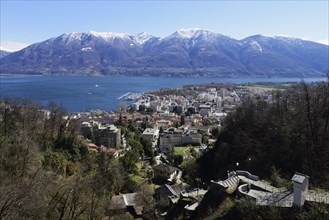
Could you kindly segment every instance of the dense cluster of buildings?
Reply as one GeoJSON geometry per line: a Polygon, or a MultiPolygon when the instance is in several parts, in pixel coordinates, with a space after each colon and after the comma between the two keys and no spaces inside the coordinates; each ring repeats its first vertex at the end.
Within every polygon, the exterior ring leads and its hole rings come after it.
{"type": "Polygon", "coordinates": [[[221,113],[224,108],[228,108],[229,109],[233,107],[241,101],[236,91],[229,91],[225,88],[221,88],[220,90],[216,90],[216,88],[208,88],[204,91],[200,91],[197,95],[181,95],[171,94],[162,96],[158,96],[153,94],[145,94],[132,104],[132,109],[135,111],[143,111],[147,110],[161,114],[172,113],[182,114],[186,112],[190,114],[199,114],[202,116],[211,116],[215,113],[221,113]]]}
{"type": "Polygon", "coordinates": [[[211,130],[220,127],[221,123],[228,113],[232,111],[245,98],[251,96],[261,98],[266,101],[272,100],[272,95],[264,90],[256,88],[237,87],[227,86],[225,87],[216,85],[212,86],[189,86],[179,89],[166,91],[161,94],[153,93],[142,94],[130,105],[130,111],[116,112],[108,112],[97,110],[75,113],[69,117],[81,120],[81,134],[87,139],[91,140],[95,145],[110,148],[117,148],[123,144],[120,128],[112,125],[119,120],[123,125],[131,122],[139,128],[142,133],[142,139],[145,141],[151,141],[156,148],[161,152],[170,152],[174,146],[191,145],[202,145],[202,135],[211,135],[211,130]],[[146,129],[142,127],[146,122],[148,126],[146,129]]]}

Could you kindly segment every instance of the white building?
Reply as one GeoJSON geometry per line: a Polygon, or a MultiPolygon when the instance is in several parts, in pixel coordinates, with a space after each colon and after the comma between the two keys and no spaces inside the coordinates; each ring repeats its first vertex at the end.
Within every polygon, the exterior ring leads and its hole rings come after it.
{"type": "Polygon", "coordinates": [[[148,141],[148,140],[152,141],[152,142],[157,140],[159,136],[159,129],[157,128],[146,128],[142,134],[142,138],[144,141],[148,141]]]}
{"type": "Polygon", "coordinates": [[[200,105],[199,110],[199,114],[202,116],[210,116],[212,113],[212,109],[211,105],[200,105]]]}
{"type": "Polygon", "coordinates": [[[184,131],[186,132],[174,133],[166,133],[161,135],[160,138],[160,143],[159,147],[162,152],[170,152],[174,146],[179,146],[191,144],[192,145],[201,145],[202,143],[202,135],[198,133],[194,133],[189,131],[184,131]]]}

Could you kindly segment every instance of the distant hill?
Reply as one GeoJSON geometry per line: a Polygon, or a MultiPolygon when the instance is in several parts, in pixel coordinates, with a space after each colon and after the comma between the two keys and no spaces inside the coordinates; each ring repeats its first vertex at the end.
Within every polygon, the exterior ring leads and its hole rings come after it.
{"type": "Polygon", "coordinates": [[[251,36],[241,40],[237,40],[227,36],[200,29],[181,29],[167,37],[161,38],[144,33],[134,36],[126,34],[109,32],[105,33],[92,32],[84,33],[74,33],[64,34],[30,46],[19,51],[2,58],[0,63],[1,73],[20,74],[67,75],[101,75],[164,76],[187,76],[194,77],[199,76],[220,77],[224,76],[231,77],[242,76],[275,77],[298,77],[321,76],[328,72],[329,46],[296,38],[280,37],[270,37],[259,35],[251,36]]]}
{"type": "Polygon", "coordinates": [[[4,57],[12,53],[12,52],[7,51],[3,50],[0,50],[0,58],[4,57]]]}

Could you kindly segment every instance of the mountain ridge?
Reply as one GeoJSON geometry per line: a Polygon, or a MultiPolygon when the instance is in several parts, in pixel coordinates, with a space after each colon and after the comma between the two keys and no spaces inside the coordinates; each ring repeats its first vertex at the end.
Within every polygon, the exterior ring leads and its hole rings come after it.
{"type": "Polygon", "coordinates": [[[0,50],[0,58],[4,57],[12,53],[12,52],[4,50],[0,50]]]}
{"type": "Polygon", "coordinates": [[[54,75],[104,75],[159,76],[196,77],[200,76],[217,77],[252,76],[263,77],[295,77],[322,76],[329,70],[328,57],[329,46],[296,38],[292,38],[281,36],[270,37],[262,35],[255,35],[239,40],[217,33],[201,29],[181,29],[166,37],[157,37],[144,32],[134,35],[123,33],[89,31],[81,33],[66,33],[29,46],[21,50],[0,59],[0,74],[31,74],[54,75]]]}

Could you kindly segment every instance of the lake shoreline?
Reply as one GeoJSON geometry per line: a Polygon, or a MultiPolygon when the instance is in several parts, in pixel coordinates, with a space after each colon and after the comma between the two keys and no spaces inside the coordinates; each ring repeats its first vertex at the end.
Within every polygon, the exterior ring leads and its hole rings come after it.
{"type": "MultiPolygon", "coordinates": [[[[117,98],[129,92],[134,93],[142,93],[162,89],[182,87],[184,85],[191,85],[211,83],[243,84],[254,83],[283,83],[300,82],[303,80],[307,82],[325,81],[326,78],[236,78],[174,78],[152,77],[127,77],[123,76],[117,77],[68,76],[21,76],[16,75],[12,76],[0,76],[1,87],[0,88],[1,101],[7,97],[16,98],[26,98],[45,105],[51,101],[62,104],[69,112],[76,112],[87,111],[91,109],[99,109],[112,111],[116,109],[123,100],[117,100],[117,98]]],[[[129,104],[132,102],[124,102],[129,104]]]]}

